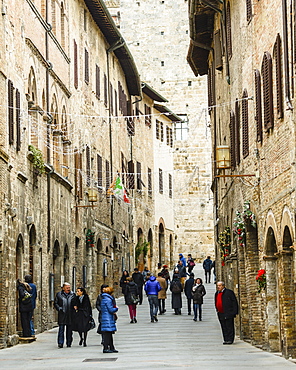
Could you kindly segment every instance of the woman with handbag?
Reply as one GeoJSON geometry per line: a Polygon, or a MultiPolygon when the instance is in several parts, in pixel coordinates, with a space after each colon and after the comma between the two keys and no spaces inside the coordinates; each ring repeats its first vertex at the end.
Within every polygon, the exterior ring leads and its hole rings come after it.
{"type": "Polygon", "coordinates": [[[137,284],[133,281],[132,277],[127,277],[127,282],[125,290],[125,296],[124,294],[125,299],[125,303],[128,307],[131,321],[129,322],[132,323],[137,323],[136,314],[136,305],[140,302],[138,288],[137,284]]]}
{"type": "Polygon", "coordinates": [[[114,302],[112,294],[114,290],[112,287],[107,287],[103,289],[101,304],[100,303],[101,311],[101,331],[103,335],[104,339],[103,348],[103,353],[116,353],[118,352],[114,347],[112,334],[117,330],[114,315],[118,310],[118,308],[114,306],[114,302]]]}
{"type": "Polygon", "coordinates": [[[82,343],[85,348],[86,346],[87,332],[91,329],[93,325],[91,324],[92,318],[92,310],[89,298],[84,287],[78,287],[76,293],[77,295],[74,301],[74,309],[75,311],[73,319],[73,331],[78,331],[80,338],[79,344],[81,347],[82,343]]]}
{"type": "Polygon", "coordinates": [[[192,288],[192,294],[193,304],[194,316],[193,320],[196,321],[197,321],[197,309],[199,312],[199,321],[202,321],[202,312],[203,296],[206,295],[206,291],[201,278],[197,278],[193,287],[192,288]]]}

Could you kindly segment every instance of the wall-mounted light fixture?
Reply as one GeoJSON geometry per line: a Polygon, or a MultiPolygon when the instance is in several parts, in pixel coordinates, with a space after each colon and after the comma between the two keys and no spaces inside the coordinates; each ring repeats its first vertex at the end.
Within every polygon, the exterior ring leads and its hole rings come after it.
{"type": "Polygon", "coordinates": [[[223,145],[216,147],[216,165],[217,169],[226,169],[231,167],[230,156],[230,150],[229,146],[223,145]]]}

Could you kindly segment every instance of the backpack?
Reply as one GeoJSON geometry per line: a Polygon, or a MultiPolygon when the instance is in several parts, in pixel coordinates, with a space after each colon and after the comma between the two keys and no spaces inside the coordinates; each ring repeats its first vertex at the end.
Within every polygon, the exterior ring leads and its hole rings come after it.
{"type": "Polygon", "coordinates": [[[171,288],[172,293],[181,293],[182,289],[178,283],[177,282],[173,282],[170,284],[173,284],[172,289],[171,288]]]}

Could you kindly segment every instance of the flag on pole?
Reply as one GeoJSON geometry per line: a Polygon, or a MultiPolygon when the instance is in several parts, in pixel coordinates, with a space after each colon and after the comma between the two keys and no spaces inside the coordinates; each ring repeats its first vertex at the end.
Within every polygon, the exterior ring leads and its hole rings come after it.
{"type": "Polygon", "coordinates": [[[127,193],[122,183],[122,181],[120,177],[118,175],[113,181],[109,188],[108,187],[107,194],[110,195],[114,195],[115,198],[122,200],[126,203],[130,203],[130,201],[127,195],[127,193]]]}

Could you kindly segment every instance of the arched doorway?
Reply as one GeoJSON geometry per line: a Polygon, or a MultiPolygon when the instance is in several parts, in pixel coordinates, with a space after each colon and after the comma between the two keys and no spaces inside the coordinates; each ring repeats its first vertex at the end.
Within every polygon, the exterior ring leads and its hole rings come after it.
{"type": "Polygon", "coordinates": [[[266,291],[266,302],[267,326],[266,328],[267,332],[269,349],[272,351],[280,351],[281,349],[280,329],[279,312],[278,290],[277,261],[277,248],[276,241],[273,228],[269,227],[267,232],[265,249],[266,251],[265,262],[266,260],[266,284],[267,282],[266,291]]]}
{"type": "Polygon", "coordinates": [[[64,251],[63,262],[63,272],[64,280],[68,282],[70,281],[70,262],[69,249],[68,244],[65,244],[64,251]]]}
{"type": "Polygon", "coordinates": [[[53,264],[54,284],[54,291],[55,293],[61,290],[61,288],[63,281],[61,281],[61,270],[62,272],[61,265],[60,246],[58,241],[56,240],[54,244],[53,251],[53,264]]]}
{"type": "Polygon", "coordinates": [[[151,271],[151,262],[153,255],[153,234],[151,229],[150,227],[148,234],[148,241],[149,245],[147,262],[146,264],[148,268],[149,271],[151,271]]]}
{"type": "Polygon", "coordinates": [[[162,223],[160,223],[159,226],[159,256],[158,263],[163,264],[165,263],[165,240],[164,227],[162,223]]]}
{"type": "Polygon", "coordinates": [[[29,238],[29,273],[32,277],[33,281],[34,281],[34,251],[36,243],[36,230],[34,225],[32,225],[30,229],[29,238]]]}
{"type": "MultiPolygon", "coordinates": [[[[23,238],[21,234],[20,233],[17,240],[16,249],[16,258],[15,263],[16,273],[16,279],[20,279],[22,282],[24,277],[23,268],[23,261],[24,245],[23,238]]],[[[15,304],[16,310],[16,330],[19,332],[23,331],[22,330],[21,323],[19,311],[18,298],[18,292],[16,289],[16,306],[15,304]]]]}

